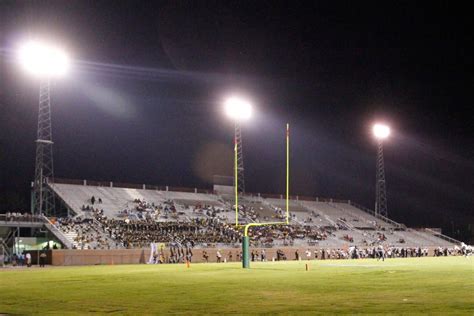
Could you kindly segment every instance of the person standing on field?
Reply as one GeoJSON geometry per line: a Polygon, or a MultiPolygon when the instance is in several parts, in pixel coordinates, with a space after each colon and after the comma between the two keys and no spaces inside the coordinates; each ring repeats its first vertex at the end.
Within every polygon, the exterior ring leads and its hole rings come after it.
{"type": "Polygon", "coordinates": [[[39,262],[40,260],[40,267],[45,267],[45,264],[47,256],[46,252],[43,251],[40,255],[39,262]]]}
{"type": "Polygon", "coordinates": [[[31,267],[31,254],[29,253],[27,253],[25,257],[26,259],[27,267],[31,267]]]}

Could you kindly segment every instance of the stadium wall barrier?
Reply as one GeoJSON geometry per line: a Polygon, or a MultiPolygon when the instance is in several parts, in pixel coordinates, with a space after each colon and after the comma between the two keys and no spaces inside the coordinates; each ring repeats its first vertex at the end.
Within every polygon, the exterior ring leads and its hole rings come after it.
{"type": "MultiPolygon", "coordinates": [[[[57,266],[92,265],[140,264],[144,264],[148,262],[150,255],[150,248],[144,248],[140,249],[125,249],[103,250],[52,250],[52,265],[57,266]]],[[[314,251],[318,249],[318,260],[321,259],[321,250],[324,248],[314,247],[283,247],[279,248],[251,248],[250,252],[257,250],[259,255],[262,249],[265,249],[267,261],[272,261],[272,259],[277,257],[276,253],[278,249],[282,250],[288,260],[295,260],[295,252],[298,250],[301,261],[306,259],[305,251],[309,248],[312,253],[312,259],[314,259],[314,251]]],[[[193,249],[192,263],[206,262],[203,256],[203,252],[206,251],[210,262],[217,262],[217,258],[216,254],[219,248],[202,248],[198,249],[193,249]]],[[[220,250],[222,257],[222,261],[234,262],[239,261],[236,256],[241,252],[241,248],[222,248],[220,250]],[[232,253],[232,259],[229,258],[232,253]]],[[[164,250],[165,261],[168,261],[170,254],[169,248],[164,250]]],[[[434,252],[434,248],[429,248],[429,256],[433,256],[434,252]]]]}

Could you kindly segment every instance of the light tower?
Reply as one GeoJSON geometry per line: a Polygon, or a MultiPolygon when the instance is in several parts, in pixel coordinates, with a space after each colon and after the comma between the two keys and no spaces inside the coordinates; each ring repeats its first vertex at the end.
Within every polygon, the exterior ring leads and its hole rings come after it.
{"type": "Polygon", "coordinates": [[[235,125],[234,134],[234,183],[235,205],[235,225],[238,226],[239,196],[239,192],[244,194],[245,190],[244,169],[242,145],[241,125],[240,125],[241,121],[249,119],[252,113],[252,108],[249,102],[236,97],[229,97],[224,104],[226,115],[233,120],[235,125]]]}
{"type": "Polygon", "coordinates": [[[375,124],[373,127],[373,133],[378,143],[376,165],[376,188],[375,211],[375,215],[380,215],[386,217],[388,216],[387,203],[385,173],[383,151],[383,141],[389,137],[390,133],[390,129],[387,125],[381,124],[375,124]]]}
{"type": "Polygon", "coordinates": [[[31,41],[22,46],[20,50],[20,61],[25,70],[40,80],[39,89],[39,99],[38,122],[36,145],[35,172],[35,177],[33,185],[33,199],[32,212],[35,214],[42,214],[50,215],[55,213],[55,206],[53,193],[48,186],[48,181],[53,180],[54,175],[53,160],[53,148],[51,118],[50,83],[53,78],[61,76],[67,71],[69,64],[66,54],[58,48],[37,42],[31,41]]]}
{"type": "Polygon", "coordinates": [[[238,179],[237,184],[237,188],[238,192],[243,193],[245,192],[244,166],[242,145],[241,122],[250,118],[252,113],[252,108],[249,102],[239,98],[235,97],[231,97],[226,100],[225,105],[225,111],[228,117],[234,121],[234,128],[235,164],[236,166],[234,174],[235,179],[238,179]]]}

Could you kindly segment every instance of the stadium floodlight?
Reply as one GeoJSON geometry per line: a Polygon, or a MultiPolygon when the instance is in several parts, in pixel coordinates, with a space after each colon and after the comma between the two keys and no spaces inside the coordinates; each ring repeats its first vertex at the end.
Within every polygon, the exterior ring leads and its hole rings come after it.
{"type": "Polygon", "coordinates": [[[373,129],[373,133],[375,137],[379,140],[382,140],[388,138],[390,134],[390,127],[384,124],[374,124],[373,129]]]}
{"type": "Polygon", "coordinates": [[[62,76],[69,70],[69,59],[66,53],[61,49],[51,45],[35,41],[30,41],[21,46],[19,53],[19,58],[22,65],[25,70],[35,76],[43,78],[58,77],[62,76]]]}
{"type": "Polygon", "coordinates": [[[225,102],[225,111],[228,117],[236,121],[240,121],[247,120],[251,117],[252,113],[252,108],[251,104],[247,101],[243,99],[236,97],[229,97],[225,102]]]}

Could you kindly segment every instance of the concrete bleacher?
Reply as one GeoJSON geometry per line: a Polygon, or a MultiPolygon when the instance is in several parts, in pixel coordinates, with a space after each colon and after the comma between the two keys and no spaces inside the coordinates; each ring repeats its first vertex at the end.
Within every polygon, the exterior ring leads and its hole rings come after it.
{"type": "Polygon", "coordinates": [[[342,209],[336,207],[327,202],[307,201],[302,201],[300,204],[309,210],[319,214],[321,218],[324,218],[327,223],[331,225],[335,225],[340,218],[344,218],[348,221],[354,218],[351,214],[346,212],[342,209]]]}
{"type": "MultiPolygon", "coordinates": [[[[305,212],[308,210],[303,206],[301,204],[301,203],[295,200],[289,200],[289,209],[293,212],[305,212]]],[[[273,206],[285,210],[286,208],[286,199],[281,199],[270,198],[266,199],[266,201],[273,206]]]]}
{"type": "Polygon", "coordinates": [[[409,236],[420,243],[427,246],[452,246],[452,243],[437,237],[427,232],[411,229],[410,229],[406,232],[408,236],[409,236]]]}
{"type": "MultiPolygon", "coordinates": [[[[178,220],[185,221],[194,218],[204,217],[204,215],[193,212],[193,208],[198,205],[203,206],[212,206],[218,208],[225,209],[225,205],[220,202],[218,196],[209,194],[186,192],[158,191],[154,190],[123,188],[78,185],[55,183],[50,185],[57,194],[76,215],[85,217],[89,217],[89,212],[83,210],[83,206],[91,206],[91,197],[94,196],[96,200],[93,207],[104,211],[104,215],[110,218],[114,218],[118,217],[119,212],[128,209],[134,208],[134,200],[138,199],[142,201],[159,205],[169,200],[173,201],[179,215],[177,218],[165,218],[163,215],[160,220],[164,221],[169,220],[178,220]],[[99,197],[103,203],[98,203],[99,197]]],[[[235,217],[232,212],[228,211],[224,213],[219,214],[230,221],[235,217]]]]}
{"type": "MultiPolygon", "coordinates": [[[[318,245],[326,247],[341,247],[351,244],[355,244],[363,246],[377,244],[378,240],[378,234],[383,234],[386,238],[385,243],[398,246],[445,246],[453,244],[442,239],[427,231],[404,230],[400,231],[401,226],[397,223],[381,219],[349,203],[327,201],[289,200],[289,207],[292,219],[290,224],[316,226],[331,232],[326,240],[317,241],[318,245]],[[352,243],[344,239],[345,234],[355,239],[352,243]]],[[[151,190],[143,189],[56,183],[49,184],[59,198],[63,200],[68,207],[74,214],[85,217],[89,215],[87,211],[83,211],[83,206],[92,205],[90,200],[93,195],[96,201],[93,207],[104,211],[104,215],[110,218],[116,218],[122,210],[134,208],[136,199],[157,205],[172,202],[179,215],[174,218],[162,217],[159,221],[177,220],[184,221],[194,218],[200,218],[207,217],[205,210],[210,209],[218,210],[218,218],[229,223],[235,222],[235,212],[232,208],[235,202],[233,194],[221,195],[193,192],[183,192],[160,190],[151,190]],[[205,209],[200,212],[195,211],[197,206],[205,209]],[[97,203],[100,197],[103,203],[97,203]]],[[[252,208],[258,216],[256,221],[239,215],[241,223],[275,221],[276,217],[275,209],[286,210],[286,200],[275,198],[265,198],[258,196],[242,195],[239,199],[239,205],[243,205],[247,208],[252,208]]],[[[297,243],[305,243],[300,239],[297,243]]],[[[73,240],[72,235],[67,238],[73,240]]]]}
{"type": "Polygon", "coordinates": [[[249,202],[245,205],[252,207],[258,215],[259,217],[259,221],[263,222],[266,218],[269,221],[274,221],[275,219],[275,213],[273,209],[267,204],[259,201],[255,201],[253,202],[249,202]]]}
{"type": "MultiPolygon", "coordinates": [[[[256,196],[239,196],[238,202],[239,206],[243,206],[248,209],[253,209],[258,216],[256,222],[275,221],[275,215],[274,208],[266,202],[263,198],[256,196]]],[[[235,196],[230,194],[224,194],[220,195],[220,199],[227,208],[231,208],[235,209],[235,196]]],[[[238,222],[245,223],[255,222],[249,218],[241,217],[238,222]]],[[[232,222],[235,221],[235,213],[233,213],[232,218],[232,222]]]]}
{"type": "Polygon", "coordinates": [[[134,200],[136,199],[145,200],[151,203],[159,204],[165,201],[164,196],[158,191],[123,188],[117,188],[90,186],[65,184],[59,184],[55,183],[50,185],[57,194],[76,215],[87,215],[82,209],[83,206],[91,205],[91,197],[94,196],[96,200],[94,207],[104,210],[104,214],[109,217],[116,217],[118,212],[131,207],[134,200]],[[98,198],[101,198],[102,203],[98,203],[98,198]]]}
{"type": "Polygon", "coordinates": [[[349,214],[352,221],[353,226],[357,227],[366,228],[374,228],[378,226],[388,228],[395,228],[394,226],[381,220],[370,214],[352,205],[345,203],[329,203],[333,206],[340,209],[344,212],[349,214]]]}

